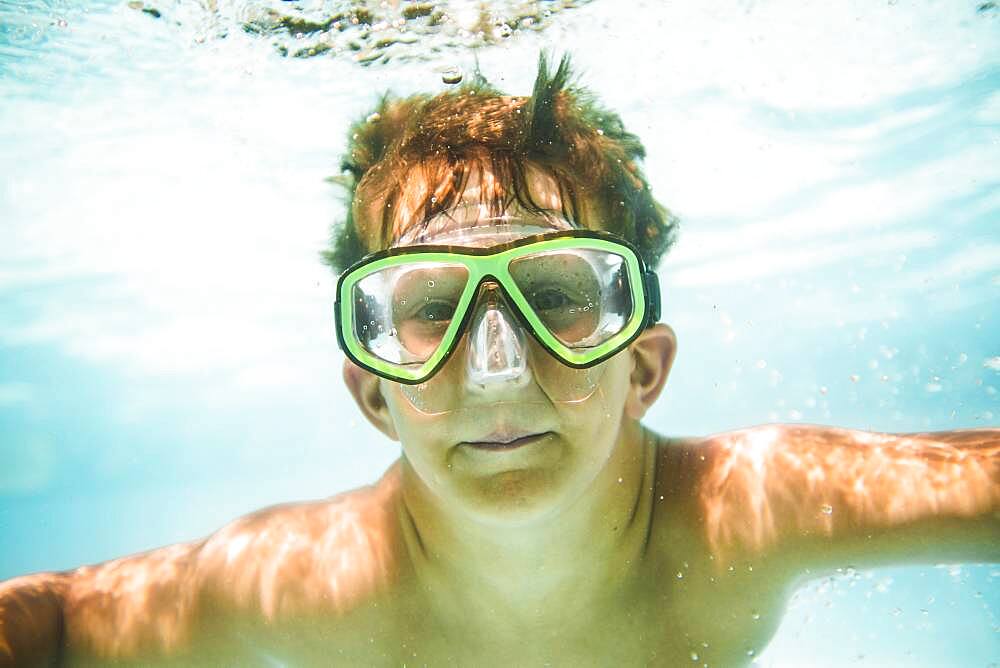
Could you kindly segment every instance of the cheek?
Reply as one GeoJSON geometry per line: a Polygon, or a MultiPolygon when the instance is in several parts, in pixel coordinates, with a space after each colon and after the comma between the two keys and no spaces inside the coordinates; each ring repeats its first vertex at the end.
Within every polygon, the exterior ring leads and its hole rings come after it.
{"type": "Polygon", "coordinates": [[[405,395],[405,385],[381,379],[381,392],[389,412],[393,420],[402,443],[419,443],[433,439],[434,432],[440,422],[433,419],[427,414],[417,409],[410,398],[405,395]]]}
{"type": "Polygon", "coordinates": [[[449,420],[423,412],[415,408],[409,398],[401,391],[402,385],[382,380],[382,393],[388,410],[394,422],[404,456],[418,475],[425,483],[435,487],[439,486],[445,482],[445,472],[447,468],[446,457],[448,446],[449,420]]]}
{"type": "Polygon", "coordinates": [[[621,427],[631,371],[631,357],[629,351],[624,351],[590,370],[572,369],[564,366],[560,380],[568,386],[574,383],[582,388],[586,383],[579,375],[589,370],[590,390],[582,400],[553,403],[565,436],[586,459],[599,463],[604,461],[613,449],[621,427]]]}

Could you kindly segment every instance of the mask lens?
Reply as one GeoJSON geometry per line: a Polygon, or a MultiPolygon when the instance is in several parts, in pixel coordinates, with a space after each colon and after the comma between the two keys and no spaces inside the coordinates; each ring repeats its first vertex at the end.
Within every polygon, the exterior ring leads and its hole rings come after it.
{"type": "Polygon", "coordinates": [[[462,294],[468,282],[468,271],[463,265],[435,262],[418,262],[405,265],[388,267],[369,274],[355,284],[352,291],[352,302],[354,309],[354,335],[363,348],[383,361],[400,366],[416,367],[430,359],[441,346],[453,319],[462,294]]]}
{"type": "Polygon", "coordinates": [[[545,251],[511,260],[508,271],[529,305],[551,335],[567,347],[582,350],[599,346],[621,331],[630,320],[634,306],[631,293],[627,262],[622,256],[610,251],[595,249],[574,249],[545,251]]]}

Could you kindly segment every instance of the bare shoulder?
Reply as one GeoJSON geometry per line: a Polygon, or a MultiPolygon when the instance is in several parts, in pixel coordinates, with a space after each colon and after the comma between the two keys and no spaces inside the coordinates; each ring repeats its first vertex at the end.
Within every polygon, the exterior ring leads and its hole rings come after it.
{"type": "Polygon", "coordinates": [[[700,503],[702,512],[707,510],[706,504],[717,502],[720,495],[735,495],[743,497],[751,492],[751,488],[761,483],[761,477],[767,473],[767,465],[773,465],[775,456],[793,453],[798,457],[804,450],[813,449],[818,450],[833,443],[846,442],[855,433],[848,430],[806,425],[761,425],[699,437],[658,437],[659,479],[672,490],[682,490],[700,503]]]}
{"type": "Polygon", "coordinates": [[[201,589],[214,604],[260,614],[269,620],[310,612],[348,612],[352,607],[389,587],[398,571],[400,557],[395,502],[398,486],[395,469],[391,469],[378,483],[317,501],[281,505],[265,509],[239,519],[210,537],[199,550],[195,577],[202,582],[201,589]]]}
{"type": "Polygon", "coordinates": [[[184,643],[188,639],[189,622],[195,601],[195,590],[190,585],[190,576],[199,546],[198,542],[177,544],[80,568],[59,575],[62,586],[62,616],[65,627],[66,643],[74,655],[95,655],[103,657],[126,656],[143,650],[172,648],[184,643]]]}
{"type": "Polygon", "coordinates": [[[805,466],[809,463],[796,455],[804,449],[822,450],[822,445],[845,438],[841,430],[792,425],[762,425],[700,437],[658,438],[657,494],[661,503],[667,503],[671,511],[669,522],[686,530],[689,544],[697,546],[720,563],[752,555],[759,556],[773,541],[777,525],[787,510],[785,506],[799,504],[798,490],[782,486],[775,475],[781,467],[805,466]]]}
{"type": "Polygon", "coordinates": [[[672,498],[674,509],[683,509],[692,538],[701,544],[708,553],[722,561],[760,554],[772,541],[777,522],[786,512],[782,505],[799,503],[795,489],[774,490],[777,467],[809,464],[797,455],[804,449],[821,450],[823,445],[846,438],[845,430],[794,425],[761,425],[699,437],[661,439],[659,444],[658,485],[667,499],[672,498]]]}
{"type": "MultiPolygon", "coordinates": [[[[724,436],[656,438],[657,472],[654,486],[651,549],[647,553],[649,592],[655,592],[656,600],[653,613],[664,628],[696,642],[698,656],[711,665],[743,665],[749,652],[764,646],[777,628],[788,592],[789,580],[772,568],[768,562],[744,550],[720,550],[719,532],[743,531],[741,523],[751,513],[738,517],[724,514],[730,509],[719,507],[710,491],[724,463],[724,436]]],[[[723,487],[743,484],[733,478],[722,482],[723,487]]]]}
{"type": "Polygon", "coordinates": [[[394,468],[376,484],[327,499],[270,507],[240,518],[204,540],[178,544],[59,574],[63,599],[66,638],[74,653],[110,658],[169,653],[192,646],[199,632],[235,613],[268,621],[305,612],[345,612],[387,586],[395,570],[394,468]]]}

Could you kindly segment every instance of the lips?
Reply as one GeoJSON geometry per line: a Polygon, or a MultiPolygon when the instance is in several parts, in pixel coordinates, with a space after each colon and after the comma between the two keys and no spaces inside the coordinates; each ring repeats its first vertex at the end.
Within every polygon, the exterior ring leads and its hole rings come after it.
{"type": "Polygon", "coordinates": [[[534,442],[549,433],[525,430],[498,430],[475,440],[466,441],[465,444],[479,449],[502,450],[515,449],[534,442]]]}

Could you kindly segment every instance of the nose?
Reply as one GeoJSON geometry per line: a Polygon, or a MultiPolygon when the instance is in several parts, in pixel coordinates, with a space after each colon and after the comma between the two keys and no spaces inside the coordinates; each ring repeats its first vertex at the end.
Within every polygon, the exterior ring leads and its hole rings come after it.
{"type": "Polygon", "coordinates": [[[516,388],[527,384],[531,378],[527,360],[526,334],[495,283],[485,283],[482,288],[470,322],[468,350],[466,364],[466,381],[469,390],[482,390],[492,387],[516,388]]]}

